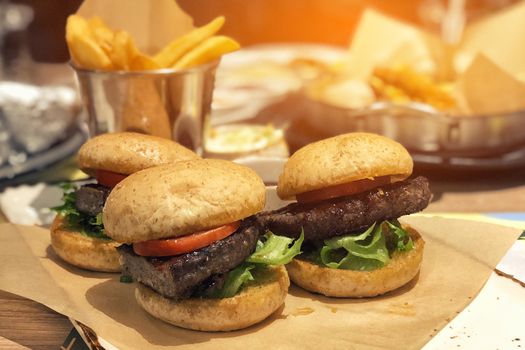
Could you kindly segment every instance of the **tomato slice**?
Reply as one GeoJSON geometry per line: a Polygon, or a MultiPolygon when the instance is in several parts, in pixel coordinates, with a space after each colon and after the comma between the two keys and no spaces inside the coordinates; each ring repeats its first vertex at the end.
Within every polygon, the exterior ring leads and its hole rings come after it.
{"type": "Polygon", "coordinates": [[[237,230],[241,222],[237,221],[236,222],[205,231],[198,232],[185,236],[167,239],[152,240],[134,243],[133,246],[134,251],[137,255],[144,256],[171,256],[191,252],[209,245],[216,241],[226,238],[237,230]]]}
{"type": "Polygon", "coordinates": [[[110,187],[114,187],[121,181],[128,176],[126,175],[125,175],[108,171],[104,170],[96,170],[96,172],[95,176],[98,182],[99,183],[105,186],[110,187]]]}
{"type": "Polygon", "coordinates": [[[335,198],[356,194],[381,186],[386,185],[391,183],[391,176],[383,176],[381,177],[377,177],[373,179],[365,179],[343,184],[331,186],[322,189],[306,192],[296,195],[297,203],[308,203],[320,201],[335,198]]]}

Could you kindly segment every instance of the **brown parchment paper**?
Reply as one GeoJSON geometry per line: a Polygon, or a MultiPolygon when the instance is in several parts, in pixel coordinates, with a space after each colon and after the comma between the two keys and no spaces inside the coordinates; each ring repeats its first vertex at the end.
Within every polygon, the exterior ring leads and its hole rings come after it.
{"type": "Polygon", "coordinates": [[[92,327],[98,335],[121,349],[270,349],[316,349],[320,347],[327,349],[417,349],[425,344],[475,297],[488,278],[494,267],[520,234],[520,230],[480,222],[416,216],[401,220],[418,230],[426,241],[424,262],[419,276],[408,285],[385,296],[360,300],[327,298],[292,287],[282,309],[262,323],[241,331],[222,333],[210,333],[184,330],[164,323],[146,314],[136,303],[133,296],[134,285],[120,283],[118,275],[83,271],[62,263],[50,248],[48,231],[43,228],[0,224],[0,289],[32,299],[92,327]]]}
{"type": "Polygon", "coordinates": [[[76,13],[87,18],[97,16],[101,18],[114,30],[125,30],[130,33],[139,49],[148,54],[154,54],[174,39],[190,31],[193,27],[193,19],[180,8],[175,0],[85,0],[76,13]]]}

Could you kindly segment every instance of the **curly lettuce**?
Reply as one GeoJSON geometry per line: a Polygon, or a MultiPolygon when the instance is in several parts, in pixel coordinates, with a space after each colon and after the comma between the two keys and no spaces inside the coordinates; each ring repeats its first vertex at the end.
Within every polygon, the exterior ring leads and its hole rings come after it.
{"type": "Polygon", "coordinates": [[[293,258],[301,253],[301,246],[304,240],[304,236],[303,232],[297,240],[286,237],[275,235],[269,231],[262,239],[257,242],[257,246],[255,252],[250,255],[243,263],[234,269],[228,272],[224,286],[219,290],[215,291],[211,297],[216,298],[225,298],[232,297],[238,293],[245,284],[256,280],[251,270],[259,269],[263,269],[269,266],[275,266],[284,265],[290,262],[293,258]]]}
{"type": "Polygon", "coordinates": [[[413,249],[413,241],[405,230],[401,227],[400,223],[396,221],[385,221],[379,224],[374,224],[362,233],[335,237],[324,241],[324,244],[317,253],[314,259],[318,264],[331,268],[364,271],[368,271],[383,267],[389,263],[390,259],[390,254],[387,242],[387,234],[392,246],[391,251],[408,251],[413,249]]]}
{"type": "Polygon", "coordinates": [[[64,192],[62,200],[63,200],[63,204],[50,209],[63,217],[64,225],[65,229],[77,232],[93,238],[108,239],[112,239],[105,234],[102,219],[102,212],[95,216],[88,215],[80,212],[76,209],[75,203],[77,187],[69,183],[60,185],[64,192]]]}
{"type": "Polygon", "coordinates": [[[274,266],[287,264],[296,256],[301,253],[300,249],[304,239],[304,234],[302,231],[299,238],[294,242],[292,238],[276,235],[270,232],[268,232],[264,237],[264,241],[259,240],[257,243],[256,251],[247,258],[246,261],[252,263],[270,265],[274,265],[274,266]]]}

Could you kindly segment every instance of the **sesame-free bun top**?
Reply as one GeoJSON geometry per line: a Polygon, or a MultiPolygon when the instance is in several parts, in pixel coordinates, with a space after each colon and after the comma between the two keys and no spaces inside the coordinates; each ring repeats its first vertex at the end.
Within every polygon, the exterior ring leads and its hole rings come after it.
{"type": "Polygon", "coordinates": [[[112,133],[102,134],[91,139],[82,145],[78,153],[77,163],[80,168],[93,176],[95,170],[104,170],[127,175],[154,166],[192,159],[198,159],[199,157],[196,153],[171,140],[160,137],[130,132],[122,132],[120,133],[112,133]]]}
{"type": "Polygon", "coordinates": [[[133,174],[122,181],[112,190],[106,201],[103,212],[103,218],[106,234],[117,241],[127,243],[181,236],[227,224],[245,218],[262,210],[265,203],[265,185],[256,173],[247,167],[224,160],[207,159],[188,161],[146,169],[133,174]]]}
{"type": "Polygon", "coordinates": [[[383,176],[391,176],[393,181],[400,181],[410,176],[412,172],[413,162],[409,153],[401,144],[386,137],[369,133],[348,133],[309,144],[295,152],[286,163],[278,181],[277,193],[281,199],[291,199],[297,194],[364,179],[370,179],[383,176]]]}

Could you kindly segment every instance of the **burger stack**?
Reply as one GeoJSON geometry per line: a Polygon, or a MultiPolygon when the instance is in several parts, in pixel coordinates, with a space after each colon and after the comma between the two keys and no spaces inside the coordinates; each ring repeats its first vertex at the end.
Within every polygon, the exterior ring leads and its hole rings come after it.
{"type": "Polygon", "coordinates": [[[58,213],[51,227],[51,241],[53,249],[62,259],[71,264],[89,270],[107,272],[117,272],[121,270],[118,252],[114,249],[119,245],[106,235],[102,219],[102,210],[111,189],[120,181],[130,174],[153,166],[191,159],[199,159],[198,155],[173,141],[158,137],[128,132],[122,133],[104,134],[88,140],[79,150],[77,161],[79,168],[97,179],[96,183],[84,185],[78,188],[69,184],[64,185],[64,204],[53,209],[58,213]]]}
{"type": "Polygon", "coordinates": [[[333,297],[370,297],[386,293],[402,286],[414,278],[420,270],[423,255],[424,241],[416,231],[408,227],[404,227],[396,220],[401,216],[418,212],[426,208],[432,197],[427,179],[423,177],[409,178],[412,173],[413,163],[409,153],[402,145],[386,137],[367,133],[349,133],[310,144],[299,150],[289,158],[279,179],[277,193],[283,199],[296,199],[296,202],[278,210],[258,215],[258,220],[264,228],[292,238],[304,234],[305,243],[302,254],[288,266],[288,271],[293,282],[307,290],[333,297]]]}
{"type": "Polygon", "coordinates": [[[133,174],[117,185],[110,194],[104,208],[104,222],[108,233],[115,241],[125,243],[118,248],[122,258],[124,273],[130,275],[138,283],[135,295],[139,304],[152,315],[180,327],[209,331],[223,331],[244,328],[265,319],[283,304],[290,283],[284,265],[300,252],[301,238],[294,244],[292,239],[268,234],[257,224],[254,215],[263,209],[265,202],[265,186],[256,173],[247,167],[223,160],[205,159],[156,167],[133,174]]]}
{"type": "Polygon", "coordinates": [[[414,278],[420,269],[425,242],[416,231],[399,223],[396,218],[425,209],[431,198],[427,180],[421,177],[408,179],[412,172],[412,161],[406,149],[390,139],[373,134],[356,133],[339,136],[308,145],[290,157],[279,180],[277,191],[282,199],[295,198],[298,202],[272,212],[263,212],[266,189],[258,175],[247,167],[223,160],[201,159],[178,145],[169,151],[170,157],[159,156],[162,152],[144,146],[132,148],[129,141],[121,141],[109,147],[101,146],[92,152],[80,151],[79,161],[84,161],[86,153],[100,160],[81,166],[94,174],[103,185],[88,185],[73,192],[75,210],[91,217],[88,222],[102,225],[104,237],[91,237],[85,232],[71,232],[71,218],[67,219],[67,199],[51,232],[56,236],[58,226],[67,231],[71,240],[97,242],[76,247],[83,259],[69,259],[53,238],[53,246],[60,256],[78,266],[93,269],[85,262],[87,251],[100,250],[100,239],[111,245],[105,248],[122,265],[105,271],[122,270],[123,276],[136,282],[135,296],[138,303],[148,313],[164,321],[184,328],[206,331],[226,331],[244,328],[264,320],[279,309],[286,297],[290,281],[309,291],[335,297],[369,297],[385,293],[400,287],[414,278]],[[121,147],[130,150],[117,166],[109,168],[108,163],[116,164],[121,147]],[[88,197],[98,198],[93,205],[75,204],[88,197]],[[136,155],[140,155],[140,165],[132,165],[136,155]]]}

